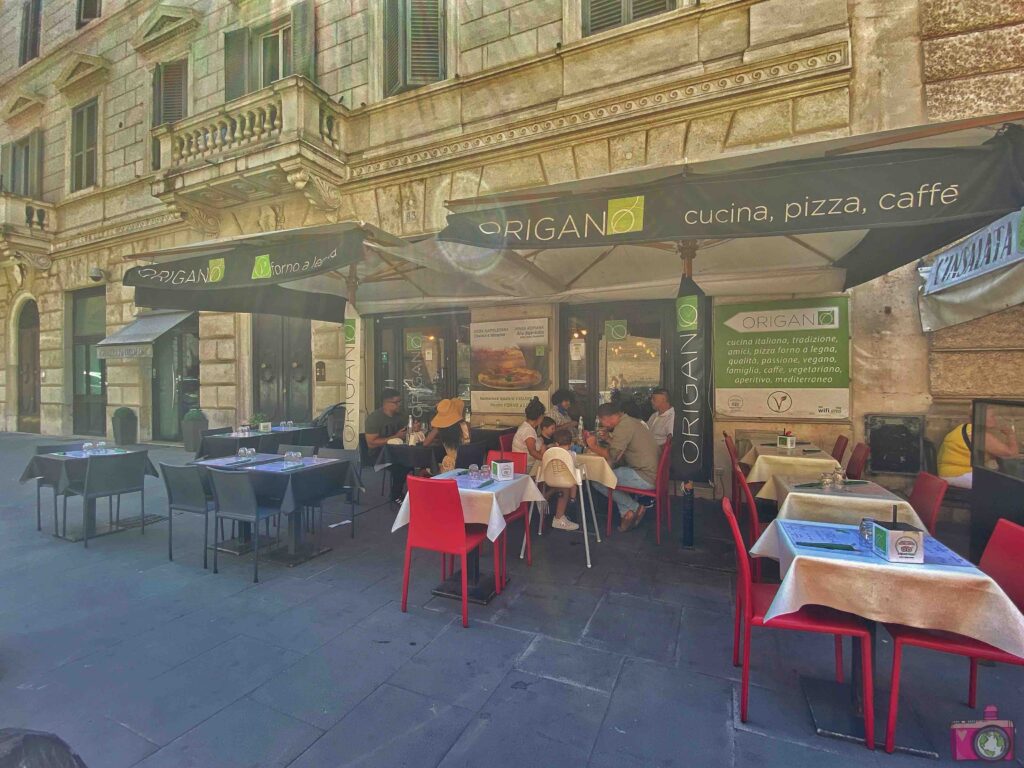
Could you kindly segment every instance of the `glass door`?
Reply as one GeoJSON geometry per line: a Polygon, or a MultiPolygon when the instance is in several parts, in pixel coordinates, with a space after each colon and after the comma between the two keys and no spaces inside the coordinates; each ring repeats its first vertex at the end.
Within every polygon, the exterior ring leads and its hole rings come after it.
{"type": "Polygon", "coordinates": [[[106,434],[106,362],[99,359],[96,345],[105,337],[105,289],[101,288],[78,291],[72,295],[72,352],[73,430],[76,434],[101,436],[106,434]]]}
{"type": "Polygon", "coordinates": [[[199,393],[198,318],[194,315],[156,340],[154,344],[153,369],[153,437],[158,440],[181,441],[181,420],[185,413],[193,407],[198,407],[199,393]]]}

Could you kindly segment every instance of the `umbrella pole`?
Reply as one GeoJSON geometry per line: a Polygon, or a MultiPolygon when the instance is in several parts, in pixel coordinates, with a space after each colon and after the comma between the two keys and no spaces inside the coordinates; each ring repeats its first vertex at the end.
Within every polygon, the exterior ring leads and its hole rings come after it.
{"type": "MultiPolygon", "coordinates": [[[[683,481],[682,486],[682,492],[680,508],[682,534],[680,540],[681,547],[692,548],[694,544],[694,520],[695,516],[694,501],[694,485],[692,481],[683,481]]],[[[682,260],[683,273],[684,277],[692,279],[693,269],[693,260],[697,250],[697,241],[677,241],[676,246],[677,252],[682,260]]],[[[668,512],[671,514],[671,505],[668,512]]]]}

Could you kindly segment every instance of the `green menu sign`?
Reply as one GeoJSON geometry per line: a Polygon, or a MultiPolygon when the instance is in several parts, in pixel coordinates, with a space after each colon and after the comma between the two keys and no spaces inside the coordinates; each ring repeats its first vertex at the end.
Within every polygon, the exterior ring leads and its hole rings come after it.
{"type": "Polygon", "coordinates": [[[850,350],[848,297],[825,297],[782,301],[764,301],[734,304],[716,304],[714,312],[714,353],[716,409],[721,415],[741,417],[786,419],[843,419],[849,417],[850,350]]]}

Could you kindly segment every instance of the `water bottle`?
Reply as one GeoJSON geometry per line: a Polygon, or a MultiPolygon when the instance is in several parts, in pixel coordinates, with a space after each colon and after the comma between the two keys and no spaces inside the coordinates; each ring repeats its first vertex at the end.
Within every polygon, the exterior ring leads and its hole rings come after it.
{"type": "Polygon", "coordinates": [[[406,444],[410,446],[413,444],[413,418],[410,414],[408,421],[407,428],[406,444]]]}
{"type": "Polygon", "coordinates": [[[471,424],[471,408],[467,405],[465,409],[464,420],[467,424],[471,424]]]}
{"type": "Polygon", "coordinates": [[[578,418],[577,433],[577,441],[581,443],[583,438],[584,428],[584,421],[582,415],[578,418]]]}

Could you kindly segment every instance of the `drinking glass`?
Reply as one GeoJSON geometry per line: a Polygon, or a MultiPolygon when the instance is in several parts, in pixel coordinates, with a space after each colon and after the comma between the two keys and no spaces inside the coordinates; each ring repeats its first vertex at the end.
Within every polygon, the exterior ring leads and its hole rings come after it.
{"type": "Polygon", "coordinates": [[[868,551],[872,549],[873,526],[874,520],[871,518],[862,518],[859,525],[859,542],[862,548],[868,551]]]}
{"type": "Polygon", "coordinates": [[[94,444],[91,442],[84,442],[82,448],[83,452],[88,455],[92,453],[94,449],[94,444]]]}
{"type": "Polygon", "coordinates": [[[248,455],[247,454],[248,449],[244,447],[240,447],[237,451],[237,457],[242,458],[243,458],[248,455]]]}
{"type": "Polygon", "coordinates": [[[252,457],[250,456],[255,456],[256,452],[256,448],[254,447],[248,447],[244,450],[246,450],[246,455],[252,457]]]}
{"type": "Polygon", "coordinates": [[[104,441],[98,441],[96,444],[96,451],[99,453],[105,453],[107,450],[107,443],[104,441]]]}
{"type": "Polygon", "coordinates": [[[820,480],[822,488],[827,490],[833,487],[834,481],[834,477],[832,473],[828,472],[822,474],[820,480]]]}
{"type": "Polygon", "coordinates": [[[839,467],[833,471],[833,482],[836,488],[842,488],[846,482],[846,474],[843,468],[839,467]]]}

